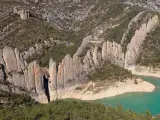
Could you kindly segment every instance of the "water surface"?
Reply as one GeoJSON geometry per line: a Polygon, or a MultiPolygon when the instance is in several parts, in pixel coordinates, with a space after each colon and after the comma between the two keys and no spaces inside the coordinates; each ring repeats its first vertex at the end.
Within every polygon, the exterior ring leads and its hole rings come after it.
{"type": "Polygon", "coordinates": [[[148,110],[150,111],[152,115],[155,115],[160,113],[160,78],[139,76],[142,78],[146,81],[147,81],[155,85],[156,87],[155,91],[150,93],[141,93],[143,92],[135,93],[128,93],[121,95],[116,96],[114,97],[106,98],[98,100],[96,100],[97,102],[102,103],[105,105],[110,105],[114,106],[121,105],[124,107],[122,108],[129,109],[138,113],[145,113],[147,109],[148,110]]]}

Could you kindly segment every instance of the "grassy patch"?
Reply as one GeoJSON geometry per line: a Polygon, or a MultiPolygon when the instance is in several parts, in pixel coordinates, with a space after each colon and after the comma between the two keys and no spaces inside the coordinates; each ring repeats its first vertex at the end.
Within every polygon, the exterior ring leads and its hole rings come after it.
{"type": "Polygon", "coordinates": [[[58,64],[65,56],[65,55],[69,53],[71,55],[73,55],[75,52],[77,48],[75,46],[67,47],[64,45],[55,45],[52,47],[47,47],[43,48],[43,50],[41,54],[36,54],[31,57],[28,58],[27,61],[29,63],[33,61],[34,60],[36,60],[40,65],[44,67],[47,66],[48,66],[50,58],[50,57],[53,58],[54,61],[58,64]]]}
{"type": "Polygon", "coordinates": [[[133,77],[131,72],[123,68],[116,65],[109,63],[111,62],[107,62],[102,66],[104,67],[95,70],[95,72],[94,72],[89,75],[88,74],[88,79],[94,81],[101,80],[99,81],[108,80],[125,80],[125,79],[133,77]]]}

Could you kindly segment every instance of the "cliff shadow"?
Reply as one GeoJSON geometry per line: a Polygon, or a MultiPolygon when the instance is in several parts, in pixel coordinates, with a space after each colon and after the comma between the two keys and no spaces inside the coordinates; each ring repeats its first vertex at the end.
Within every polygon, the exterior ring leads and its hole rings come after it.
{"type": "Polygon", "coordinates": [[[49,82],[48,84],[49,80],[44,76],[43,77],[44,86],[46,97],[47,95],[48,102],[50,102],[49,87],[49,82]]]}
{"type": "Polygon", "coordinates": [[[2,82],[5,82],[7,78],[7,75],[5,70],[5,66],[2,64],[0,64],[0,68],[2,71],[4,76],[2,77],[4,77],[4,81],[2,82]]]}

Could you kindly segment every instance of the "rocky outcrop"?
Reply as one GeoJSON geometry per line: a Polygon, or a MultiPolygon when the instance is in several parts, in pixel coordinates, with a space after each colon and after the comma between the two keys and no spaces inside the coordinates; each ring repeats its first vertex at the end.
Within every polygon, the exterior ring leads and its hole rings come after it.
{"type": "Polygon", "coordinates": [[[57,68],[56,63],[52,60],[54,59],[50,59],[49,66],[49,76],[50,74],[49,81],[49,86],[50,100],[51,101],[55,100],[57,98],[56,94],[57,86],[57,68]]]}
{"type": "Polygon", "coordinates": [[[21,55],[17,48],[14,49],[16,50],[14,50],[17,62],[18,72],[20,72],[25,68],[25,64],[23,59],[22,54],[21,55]]]}
{"type": "Polygon", "coordinates": [[[123,35],[122,39],[121,40],[121,44],[122,44],[126,41],[127,37],[127,36],[131,30],[133,28],[134,24],[138,22],[138,20],[142,19],[143,15],[145,12],[145,11],[138,13],[130,22],[128,25],[128,27],[124,34],[123,35]]]}
{"type": "Polygon", "coordinates": [[[94,39],[92,36],[88,36],[84,38],[81,45],[78,49],[76,53],[75,54],[75,55],[80,56],[87,47],[90,47],[88,46],[90,41],[94,39]]]}
{"type": "Polygon", "coordinates": [[[29,92],[32,97],[38,101],[42,103],[47,103],[48,101],[45,91],[44,86],[44,74],[41,70],[40,66],[35,62],[30,63],[27,67],[25,64],[25,62],[22,55],[18,50],[18,49],[13,50],[12,48],[6,46],[2,51],[1,49],[0,52],[0,82],[5,82],[5,80],[7,81],[16,87],[22,88],[23,89],[29,92]],[[3,54],[2,53],[3,50],[3,54]]]}
{"type": "Polygon", "coordinates": [[[72,82],[74,81],[72,80],[76,80],[79,75],[83,72],[83,67],[81,62],[78,56],[74,55],[73,58],[68,54],[69,55],[66,55],[60,64],[59,64],[57,72],[58,76],[57,74],[57,80],[58,86],[62,86],[64,87],[68,84],[72,82]]]}
{"type": "Polygon", "coordinates": [[[48,101],[52,101],[56,99],[61,97],[66,92],[74,85],[81,82],[84,82],[86,75],[93,71],[97,68],[101,67],[105,61],[109,61],[114,64],[129,69],[130,66],[135,66],[136,61],[139,56],[141,46],[145,40],[147,34],[151,32],[155,28],[158,23],[158,16],[154,16],[146,23],[141,25],[140,29],[136,30],[135,33],[127,47],[126,53],[123,52],[121,44],[115,43],[116,42],[104,41],[103,39],[97,40],[96,37],[89,36],[85,38],[75,54],[72,56],[68,54],[65,56],[59,64],[55,63],[54,60],[50,59],[49,66],[48,70],[41,68],[36,61],[32,62],[27,65],[24,60],[25,55],[29,55],[29,56],[41,49],[41,47],[37,45],[36,49],[32,47],[27,53],[23,56],[15,47],[14,51],[11,47],[6,47],[2,50],[0,50],[0,82],[5,80],[5,73],[8,75],[6,80],[14,85],[14,86],[24,88],[28,92],[29,92],[32,97],[33,98],[42,103],[47,103],[48,101]],[[49,75],[47,77],[45,71],[49,75]]]}
{"type": "Polygon", "coordinates": [[[13,12],[16,14],[20,15],[20,18],[23,20],[25,20],[29,18],[29,10],[26,10],[20,7],[14,7],[13,12]]]}
{"type": "Polygon", "coordinates": [[[6,46],[3,50],[3,58],[5,62],[8,73],[9,72],[17,71],[18,70],[17,66],[17,62],[15,54],[12,48],[6,46]]]}
{"type": "Polygon", "coordinates": [[[158,17],[156,14],[155,16],[150,19],[147,24],[143,24],[140,29],[135,31],[135,35],[132,38],[130,42],[127,47],[127,51],[125,57],[125,68],[127,68],[127,69],[131,67],[134,67],[136,64],[136,60],[138,59],[140,52],[141,45],[142,45],[145,40],[146,37],[148,33],[149,33],[159,24],[158,17]]]}
{"type": "Polygon", "coordinates": [[[34,76],[34,63],[32,63],[34,62],[30,63],[26,69],[24,71],[26,86],[28,91],[33,92],[35,93],[36,91],[35,83],[34,78],[35,74],[34,76]]]}
{"type": "Polygon", "coordinates": [[[38,95],[38,101],[41,103],[48,103],[48,101],[47,97],[45,93],[44,85],[44,81],[43,77],[44,77],[42,73],[41,72],[41,68],[40,67],[36,62],[35,60],[34,63],[34,73],[35,77],[34,75],[35,78],[34,78],[36,90],[36,92],[38,95]]]}
{"type": "Polygon", "coordinates": [[[136,0],[132,1],[134,0],[122,0],[124,1],[120,1],[126,4],[128,4],[132,6],[137,6],[146,8],[151,10],[158,11],[159,13],[160,9],[159,4],[160,6],[159,0],[152,1],[148,0],[142,1],[136,0]]]}
{"type": "Polygon", "coordinates": [[[108,60],[115,64],[116,64],[123,67],[124,65],[124,53],[123,53],[121,45],[114,42],[113,43],[108,41],[106,42],[104,42],[102,46],[102,57],[104,61],[108,60]]]}
{"type": "Polygon", "coordinates": [[[22,53],[23,57],[25,60],[29,58],[30,57],[31,57],[35,54],[41,54],[44,48],[47,47],[53,47],[55,45],[65,45],[67,47],[74,46],[74,43],[67,41],[55,40],[52,38],[50,38],[50,39],[43,42],[44,43],[40,43],[34,44],[36,45],[31,47],[26,51],[25,51],[22,53]]]}

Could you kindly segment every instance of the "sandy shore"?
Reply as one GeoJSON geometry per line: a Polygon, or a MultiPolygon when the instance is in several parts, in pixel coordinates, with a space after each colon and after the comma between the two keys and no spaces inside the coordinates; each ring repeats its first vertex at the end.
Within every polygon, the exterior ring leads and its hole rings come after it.
{"type": "MultiPolygon", "coordinates": [[[[154,91],[155,87],[155,86],[148,82],[144,81],[143,80],[138,78],[137,80],[138,84],[137,83],[136,85],[134,80],[126,80],[126,82],[117,82],[113,85],[111,86],[107,89],[101,91],[95,94],[95,93],[92,92],[94,91],[89,91],[87,90],[89,86],[92,84],[91,83],[88,84],[90,84],[83,90],[78,92],[74,89],[75,90],[71,90],[67,92],[66,92],[64,96],[62,96],[62,99],[69,98],[71,98],[83,100],[93,100],[100,99],[108,97],[116,96],[122,94],[130,92],[150,92],[154,91]],[[85,89],[85,93],[84,91],[85,89]]],[[[93,82],[92,85],[93,84],[94,84],[93,82]]]]}
{"type": "Polygon", "coordinates": [[[158,77],[160,78],[160,75],[155,73],[145,72],[140,72],[132,71],[132,74],[138,75],[145,76],[158,77]]]}

